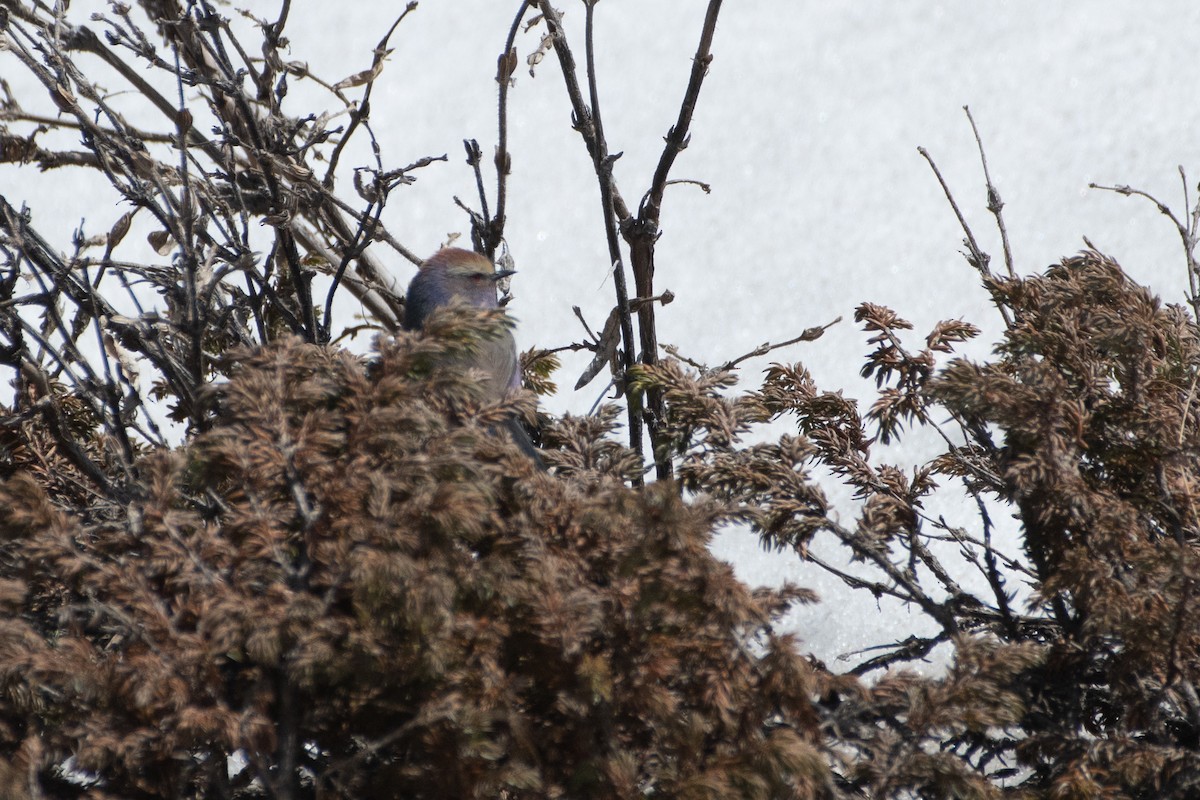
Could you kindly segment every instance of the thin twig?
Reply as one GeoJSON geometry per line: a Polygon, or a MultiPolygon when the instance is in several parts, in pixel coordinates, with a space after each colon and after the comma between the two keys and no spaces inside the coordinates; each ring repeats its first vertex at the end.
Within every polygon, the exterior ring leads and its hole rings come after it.
{"type": "MultiPolygon", "coordinates": [[[[965,242],[970,252],[968,259],[972,266],[976,268],[985,282],[990,284],[994,279],[989,269],[990,256],[983,252],[976,241],[974,236],[938,167],[928,152],[924,147],[918,147],[918,151],[930,165],[966,236],[965,242]]],[[[1011,328],[1012,323],[1010,314],[1004,305],[996,303],[1006,327],[1011,328]]]]}
{"type": "Polygon", "coordinates": [[[920,585],[918,578],[897,566],[890,561],[884,548],[873,546],[862,546],[861,537],[830,519],[826,519],[821,527],[831,532],[857,555],[873,563],[886,574],[896,587],[901,587],[906,595],[905,601],[914,603],[939,624],[951,636],[959,631],[959,625],[952,610],[944,604],[934,601],[920,585]]]}
{"type": "Polygon", "coordinates": [[[499,85],[498,92],[498,140],[495,158],[497,177],[496,212],[484,241],[484,253],[490,259],[494,259],[496,249],[502,239],[506,221],[508,176],[511,170],[511,157],[508,150],[508,93],[516,67],[515,39],[523,19],[530,5],[531,0],[522,0],[508,32],[503,53],[498,60],[497,81],[499,85]]]}
{"type": "MultiPolygon", "coordinates": [[[[688,81],[676,120],[669,130],[649,189],[638,211],[637,220],[622,221],[622,231],[629,246],[631,267],[638,297],[654,295],[655,250],[659,232],[662,201],[670,171],[677,157],[690,141],[690,126],[703,82],[712,59],[711,48],[722,0],[709,0],[688,81]]],[[[640,344],[639,360],[647,364],[655,364],[658,357],[658,343],[654,307],[644,307],[638,313],[640,344]]],[[[647,420],[654,452],[661,453],[664,443],[665,401],[660,389],[651,388],[647,396],[647,420]]],[[[656,461],[657,477],[666,481],[671,475],[672,465],[666,458],[656,461]]]]}
{"type": "MultiPolygon", "coordinates": [[[[1184,247],[1189,279],[1189,302],[1196,317],[1200,319],[1200,267],[1197,263],[1195,253],[1197,238],[1197,226],[1200,222],[1200,197],[1196,202],[1196,206],[1192,207],[1188,223],[1181,221],[1168,206],[1149,193],[1126,185],[1113,186],[1094,183],[1089,183],[1089,188],[1113,192],[1126,196],[1136,196],[1147,200],[1154,204],[1159,212],[1173,223],[1184,247]]],[[[1187,182],[1181,166],[1180,172],[1184,187],[1184,201],[1188,203],[1187,182]]]]}
{"type": "Polygon", "coordinates": [[[723,0],[709,0],[699,42],[692,60],[692,67],[689,79],[675,124],[670,128],[666,137],[666,143],[658,161],[648,194],[639,211],[639,219],[657,224],[660,214],[663,196],[670,171],[678,154],[686,148],[690,140],[689,130],[703,82],[713,58],[711,51],[717,21],[723,0]]]}
{"type": "Polygon", "coordinates": [[[350,115],[350,123],[335,147],[329,161],[325,175],[321,182],[327,188],[332,187],[334,174],[342,153],[358,126],[366,120],[370,111],[370,98],[377,75],[387,54],[387,44],[392,34],[407,15],[416,9],[417,2],[408,2],[404,10],[396,19],[377,44],[373,52],[372,66],[365,72],[373,76],[365,83],[363,96],[356,109],[352,109],[350,115]]]}
{"type": "Polygon", "coordinates": [[[982,140],[974,119],[968,106],[964,105],[963,109],[967,116],[976,140],[980,156],[986,184],[988,200],[988,209],[995,217],[1001,237],[1007,273],[1010,279],[1016,279],[1013,257],[1010,245],[1005,222],[1002,214],[1003,204],[999,193],[992,181],[982,140]]]}
{"type": "Polygon", "coordinates": [[[764,343],[753,350],[728,361],[716,368],[716,371],[726,371],[749,359],[765,355],[770,352],[801,342],[816,341],[830,328],[842,321],[842,317],[840,316],[829,323],[808,328],[798,336],[788,340],[774,344],[764,343]]]}
{"type": "Polygon", "coordinates": [[[472,222],[472,242],[476,251],[483,253],[491,259],[494,253],[487,253],[488,232],[492,227],[492,222],[490,218],[488,204],[481,167],[482,151],[477,141],[473,139],[464,139],[463,143],[467,158],[466,163],[472,168],[476,183],[477,192],[480,202],[480,212],[475,213],[459,201],[459,205],[466,210],[472,222]]]}
{"type": "MultiPolygon", "coordinates": [[[[949,641],[949,636],[943,631],[932,637],[919,637],[912,635],[903,641],[868,649],[889,649],[887,653],[877,656],[859,664],[849,670],[849,674],[861,676],[878,669],[885,669],[898,662],[909,662],[925,658],[937,645],[949,641]]],[[[867,652],[863,650],[859,654],[867,652]]]]}
{"type": "MultiPolygon", "coordinates": [[[[624,373],[629,373],[635,362],[636,345],[628,303],[625,269],[619,246],[615,241],[616,225],[614,217],[626,218],[628,211],[612,179],[611,159],[595,114],[598,97],[592,53],[591,17],[594,0],[587,2],[587,49],[589,56],[588,78],[593,108],[584,101],[575,72],[575,61],[563,30],[561,17],[548,0],[540,0],[539,5],[548,27],[573,109],[575,128],[583,137],[600,184],[606,237],[621,323],[622,338],[624,345],[621,361],[624,373]]],[[[642,436],[643,427],[640,396],[621,389],[626,396],[630,446],[639,457],[645,457],[642,436]]]]}

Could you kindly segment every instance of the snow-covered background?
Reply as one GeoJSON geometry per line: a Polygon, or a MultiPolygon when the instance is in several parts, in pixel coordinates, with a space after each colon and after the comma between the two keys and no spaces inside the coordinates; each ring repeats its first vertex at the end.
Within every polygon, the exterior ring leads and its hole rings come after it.
{"type": "MultiPolygon", "coordinates": [[[[985,249],[1001,260],[998,236],[987,212],[978,152],[961,106],[970,105],[983,135],[993,178],[1000,191],[1019,273],[1035,272],[1083,247],[1084,236],[1170,300],[1179,300],[1186,282],[1182,252],[1171,225],[1146,202],[1088,189],[1088,182],[1131,184],[1184,211],[1179,165],[1200,179],[1200,108],[1194,97],[1200,3],[1119,0],[986,2],[757,0],[725,4],[713,48],[714,58],[692,126],[692,140],[671,175],[711,184],[710,196],[687,184],[668,189],[658,253],[657,290],[671,289],[678,299],[659,314],[661,340],[684,344],[690,356],[713,363],[840,317],[844,320],[817,343],[799,345],[747,366],[744,382],[753,386],[766,360],[804,361],[822,387],[869,399],[871,387],[858,377],[866,339],[851,321],[854,307],[864,300],[889,305],[915,323],[914,343],[940,318],[962,317],[983,327],[986,335],[966,351],[984,356],[999,326],[974,273],[960,257],[962,233],[918,147],[925,146],[935,158],[985,249]]],[[[496,142],[495,63],[518,3],[498,0],[425,0],[394,33],[388,66],[374,89],[372,119],[389,169],[444,152],[451,158],[422,171],[416,184],[395,193],[384,217],[391,232],[417,253],[429,253],[469,224],[451,196],[476,205],[474,179],[462,156],[462,138],[477,138],[487,155],[496,142]]],[[[572,130],[558,62],[550,54],[532,79],[523,64],[544,28],[517,38],[522,63],[510,100],[511,192],[507,238],[520,272],[513,284],[521,347],[562,345],[582,336],[571,306],[598,325],[614,302],[596,185],[582,141],[572,130]]],[[[684,91],[706,4],[697,0],[603,0],[596,9],[601,106],[619,187],[631,205],[644,193],[684,91]]],[[[714,545],[752,583],[794,580],[817,589],[826,601],[788,619],[814,651],[824,659],[912,631],[907,613],[849,593],[791,555],[763,553],[751,535],[731,530],[714,545]]],[[[288,31],[294,57],[334,81],[370,65],[371,49],[405,3],[294,1],[288,31]]],[[[112,221],[111,196],[77,189],[66,172],[38,178],[6,167],[0,173],[4,195],[27,203],[42,230],[70,231],[83,216],[112,221]]],[[[601,387],[569,392],[583,361],[568,360],[549,410],[586,412],[601,387]]],[[[294,108],[331,107],[334,99],[313,85],[295,81],[289,98],[294,108]]],[[[583,4],[561,0],[575,48],[582,58],[583,4]]],[[[26,78],[0,57],[0,73],[19,95],[26,78]]],[[[382,248],[402,284],[414,268],[382,248]]],[[[253,13],[274,19],[278,2],[246,2],[253,13]]],[[[903,465],[919,455],[901,450],[888,456],[903,465]]],[[[362,148],[348,157],[351,164],[371,163],[362,148]]]]}

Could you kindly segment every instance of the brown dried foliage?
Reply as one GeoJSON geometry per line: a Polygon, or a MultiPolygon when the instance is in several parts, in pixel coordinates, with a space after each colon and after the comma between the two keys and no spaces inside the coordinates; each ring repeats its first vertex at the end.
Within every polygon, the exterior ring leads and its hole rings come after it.
{"type": "Polygon", "coordinates": [[[1013,310],[1013,322],[993,364],[951,363],[931,388],[931,394],[979,431],[985,425],[1003,432],[1003,442],[992,445],[980,434],[963,454],[947,453],[943,471],[965,475],[1010,505],[1021,518],[1023,548],[1035,582],[1037,602],[1052,625],[1033,638],[1046,644],[1045,664],[1032,674],[1024,736],[1016,748],[1021,761],[1033,769],[1036,782],[1072,796],[1094,790],[1144,797],[1191,797],[1198,791],[1200,716],[1195,687],[1200,674],[1200,633],[1194,609],[1200,522],[1196,517],[1197,455],[1200,438],[1195,394],[1200,356],[1196,323],[1181,306],[1167,306],[1128,278],[1113,261],[1089,250],[1032,279],[996,281],[993,296],[1013,310]]]}
{"type": "Polygon", "coordinates": [[[180,451],[150,453],[140,464],[143,492],[116,521],[88,524],[58,508],[32,472],[11,478],[1,490],[6,619],[0,637],[5,747],[14,766],[27,750],[46,794],[67,754],[77,772],[98,778],[96,797],[408,797],[712,795],[781,796],[828,782],[812,702],[823,680],[786,638],[764,632],[788,603],[786,595],[751,592],[706,550],[715,511],[704,503],[685,505],[667,483],[636,493],[620,481],[621,454],[570,447],[605,430],[560,432],[565,480],[546,475],[488,426],[509,410],[478,406],[479,387],[445,356],[487,325],[458,310],[437,324],[429,337],[387,339],[369,361],[291,339],[266,350],[236,352],[229,382],[217,388],[212,428],[180,451]],[[247,766],[229,778],[226,761],[236,752],[247,766]]]}
{"type": "Polygon", "coordinates": [[[1193,797],[1199,789],[1200,703],[1195,689],[1200,669],[1195,593],[1200,525],[1196,512],[1200,343],[1195,322],[1183,307],[1164,305],[1101,253],[1087,251],[1031,278],[985,281],[1009,324],[989,363],[955,359],[938,369],[934,356],[977,332],[963,321],[940,322],[917,353],[907,350],[899,333],[912,326],[888,308],[864,303],[857,313],[874,346],[862,374],[877,378],[881,394],[864,417],[841,393],[820,392],[802,366],[772,366],[760,392],[729,397],[729,373],[693,373],[668,364],[641,373],[658,382],[668,403],[683,485],[698,496],[720,500],[724,520],[748,524],[770,547],[794,549],[856,588],[911,605],[926,613],[935,633],[905,637],[851,670],[858,675],[892,667],[869,688],[839,689],[824,707],[828,744],[841,760],[841,780],[877,796],[920,796],[1193,797]],[[875,460],[874,445],[903,436],[902,422],[934,432],[946,444],[939,456],[906,470],[875,460]],[[820,467],[845,480],[863,502],[853,528],[838,524],[813,476],[820,467]],[[926,512],[927,503],[947,479],[978,510],[974,522],[955,524],[926,512]],[[895,668],[941,646],[951,646],[955,661],[946,680],[932,683],[895,668]],[[799,435],[749,447],[734,444],[753,424],[779,415],[794,417],[799,435]],[[828,533],[866,567],[847,571],[811,548],[820,533],[828,533]],[[1002,544],[994,521],[1002,514],[1016,517],[1019,548],[1002,544]]]}

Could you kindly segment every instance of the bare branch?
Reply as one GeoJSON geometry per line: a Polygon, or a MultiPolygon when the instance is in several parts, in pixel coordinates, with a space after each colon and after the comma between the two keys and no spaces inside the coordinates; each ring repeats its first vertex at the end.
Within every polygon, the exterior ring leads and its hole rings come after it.
{"type": "Polygon", "coordinates": [[[995,216],[998,228],[1001,235],[1007,273],[1010,279],[1016,277],[1012,253],[1005,222],[1002,214],[1003,204],[999,193],[992,182],[984,148],[977,126],[968,106],[962,106],[971,125],[978,147],[985,179],[988,201],[988,210],[995,216]]]}
{"type": "MultiPolygon", "coordinates": [[[[965,243],[969,249],[968,260],[986,282],[994,280],[989,268],[990,257],[978,245],[973,234],[940,171],[926,149],[918,146],[918,152],[926,159],[934,173],[966,236],[965,243]]],[[[1006,327],[1010,327],[1012,323],[1008,310],[1003,305],[997,305],[1006,327]]]]}

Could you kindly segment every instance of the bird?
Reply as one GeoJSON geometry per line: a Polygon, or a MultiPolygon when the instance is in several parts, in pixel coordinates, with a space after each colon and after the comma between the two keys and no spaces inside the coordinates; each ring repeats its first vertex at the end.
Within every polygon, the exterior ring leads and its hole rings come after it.
{"type": "MultiPolygon", "coordinates": [[[[490,260],[480,254],[460,248],[446,247],[439,250],[422,263],[407,290],[403,327],[410,331],[420,331],[433,311],[457,299],[477,308],[490,309],[500,307],[497,298],[497,281],[515,274],[515,270],[507,269],[496,270],[490,260]]],[[[496,401],[504,399],[521,388],[521,374],[515,339],[507,327],[497,336],[479,343],[467,366],[476,369],[482,376],[487,399],[496,401]]],[[[515,442],[540,467],[545,468],[541,457],[521,422],[516,416],[511,416],[504,426],[515,442]]]]}

